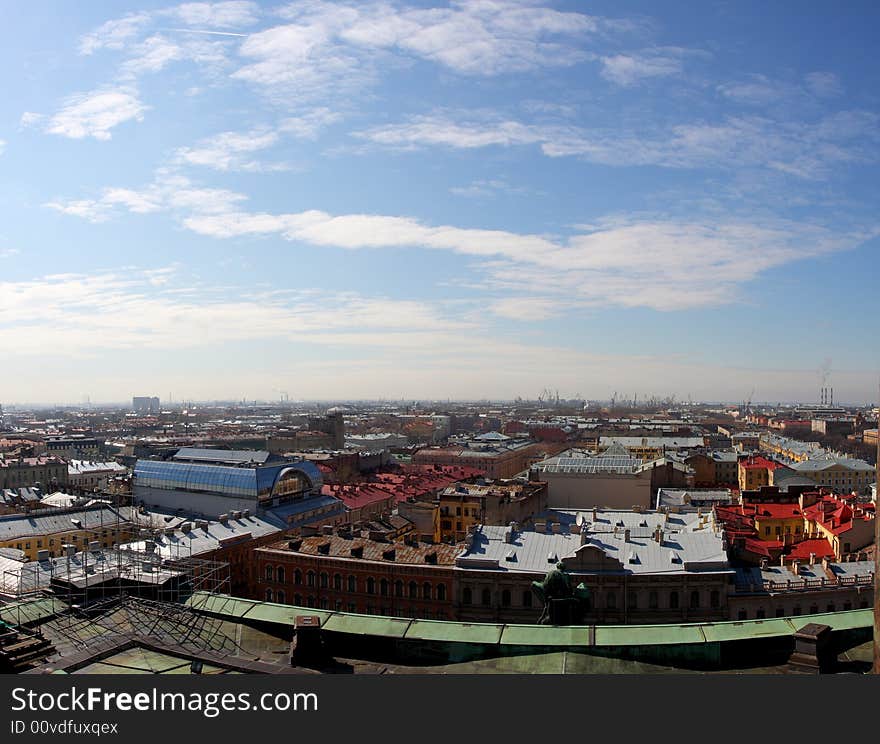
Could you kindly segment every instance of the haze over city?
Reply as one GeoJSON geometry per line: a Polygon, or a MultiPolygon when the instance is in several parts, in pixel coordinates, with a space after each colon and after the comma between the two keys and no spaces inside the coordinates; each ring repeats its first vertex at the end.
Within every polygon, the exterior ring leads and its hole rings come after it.
{"type": "Polygon", "coordinates": [[[822,385],[834,386],[836,401],[859,405],[876,400],[880,354],[876,341],[878,94],[876,5],[853,3],[845,14],[830,4],[501,2],[68,3],[41,0],[0,10],[9,33],[0,51],[6,75],[0,115],[0,354],[4,369],[0,404],[128,401],[133,394],[190,399],[533,399],[547,387],[568,398],[607,400],[613,395],[675,395],[679,401],[816,401],[822,385]]]}

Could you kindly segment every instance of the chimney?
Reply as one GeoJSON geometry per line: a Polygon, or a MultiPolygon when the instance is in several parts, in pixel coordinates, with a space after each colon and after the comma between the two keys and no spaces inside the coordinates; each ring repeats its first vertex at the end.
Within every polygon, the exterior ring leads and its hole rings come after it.
{"type": "Polygon", "coordinates": [[[799,576],[800,562],[801,561],[796,560],[794,561],[793,561],[791,565],[791,569],[792,573],[796,576],[799,576]]]}
{"type": "Polygon", "coordinates": [[[580,529],[580,544],[582,545],[586,544],[589,540],[589,532],[587,524],[583,523],[580,529]]]}
{"type": "Polygon", "coordinates": [[[809,558],[809,565],[814,567],[816,559],[816,554],[814,553],[810,553],[809,558]]]}
{"type": "Polygon", "coordinates": [[[332,525],[327,524],[322,526],[322,534],[326,536],[331,535],[332,535],[334,530],[332,525]]]}
{"type": "Polygon", "coordinates": [[[220,523],[225,525],[228,523],[229,517],[228,513],[224,513],[219,515],[218,520],[220,523]]]}
{"type": "Polygon", "coordinates": [[[662,527],[658,525],[655,531],[654,536],[655,540],[658,544],[662,546],[664,537],[664,533],[662,527]]]}
{"type": "Polygon", "coordinates": [[[630,542],[631,533],[629,528],[628,530],[628,528],[624,530],[624,541],[628,543],[630,542]]]}
{"type": "Polygon", "coordinates": [[[592,509],[592,521],[594,524],[597,520],[598,514],[597,508],[595,505],[592,509]]]}
{"type": "Polygon", "coordinates": [[[780,557],[780,566],[783,567],[785,566],[785,558],[784,554],[781,554],[780,557]]]}
{"type": "Polygon", "coordinates": [[[761,570],[767,570],[768,566],[768,558],[767,560],[766,558],[761,560],[760,565],[761,570]]]}

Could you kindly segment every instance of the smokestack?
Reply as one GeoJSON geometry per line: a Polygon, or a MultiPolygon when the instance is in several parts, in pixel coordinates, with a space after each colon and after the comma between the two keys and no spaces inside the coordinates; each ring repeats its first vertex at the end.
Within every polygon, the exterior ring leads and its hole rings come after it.
{"type": "Polygon", "coordinates": [[[833,387],[831,387],[830,390],[830,404],[833,408],[833,387]]]}

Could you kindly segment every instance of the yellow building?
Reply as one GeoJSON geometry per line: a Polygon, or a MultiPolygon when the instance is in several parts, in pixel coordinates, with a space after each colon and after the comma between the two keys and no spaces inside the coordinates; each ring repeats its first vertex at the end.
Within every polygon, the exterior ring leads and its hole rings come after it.
{"type": "Polygon", "coordinates": [[[749,456],[739,460],[737,465],[738,483],[741,492],[757,490],[763,486],[772,485],[772,471],[785,466],[761,456],[749,456]]]}
{"type": "Polygon", "coordinates": [[[820,485],[839,493],[855,491],[863,491],[875,481],[875,468],[862,460],[851,458],[829,458],[812,460],[796,463],[792,467],[795,471],[820,485]]]}
{"type": "Polygon", "coordinates": [[[480,495],[472,494],[465,490],[459,491],[453,486],[446,489],[439,495],[440,540],[444,541],[451,539],[456,542],[465,539],[469,527],[482,523],[483,499],[480,495]]]}
{"type": "Polygon", "coordinates": [[[0,548],[13,548],[23,551],[29,560],[38,560],[38,551],[48,550],[50,558],[62,556],[62,545],[72,544],[80,551],[87,549],[90,542],[98,542],[103,549],[130,541],[135,535],[134,525],[111,507],[93,509],[56,509],[38,516],[17,514],[0,517],[0,548]]]}
{"type": "Polygon", "coordinates": [[[800,540],[804,531],[804,516],[799,504],[795,503],[782,504],[778,503],[754,504],[755,528],[761,540],[773,541],[800,540]]]}

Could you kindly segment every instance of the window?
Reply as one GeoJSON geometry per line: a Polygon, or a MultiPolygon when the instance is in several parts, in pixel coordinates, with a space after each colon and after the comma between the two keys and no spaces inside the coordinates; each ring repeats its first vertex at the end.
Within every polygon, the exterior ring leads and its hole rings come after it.
{"type": "Polygon", "coordinates": [[[321,609],[325,609],[325,610],[329,608],[329,602],[328,598],[324,597],[323,596],[320,600],[320,605],[321,609]]]}
{"type": "Polygon", "coordinates": [[[404,595],[404,586],[402,580],[397,580],[395,583],[395,596],[402,598],[404,595]]]}
{"type": "Polygon", "coordinates": [[[740,610],[738,613],[738,620],[747,620],[748,618],[748,614],[746,610],[740,610]]]}
{"type": "Polygon", "coordinates": [[[628,592],[627,605],[628,609],[638,609],[638,603],[637,592],[633,591],[628,592]]]}
{"type": "Polygon", "coordinates": [[[657,609],[659,605],[658,593],[655,591],[650,591],[649,596],[648,603],[649,609],[657,609]]]}
{"type": "Polygon", "coordinates": [[[329,575],[325,572],[320,573],[320,584],[321,588],[328,588],[329,584],[329,575]]]}
{"type": "Polygon", "coordinates": [[[422,597],[426,600],[430,600],[432,595],[432,586],[429,582],[424,582],[422,590],[422,597]]]}
{"type": "Polygon", "coordinates": [[[503,589],[501,597],[501,602],[503,607],[509,607],[511,604],[511,592],[507,589],[503,589]]]}
{"type": "Polygon", "coordinates": [[[265,577],[267,581],[273,581],[273,567],[271,566],[266,566],[265,571],[265,577]]]}
{"type": "Polygon", "coordinates": [[[380,581],[380,595],[387,598],[389,591],[389,585],[388,581],[384,577],[380,581]]]}
{"type": "Polygon", "coordinates": [[[446,586],[443,584],[438,584],[436,587],[436,599],[440,601],[446,601],[446,586]]]}
{"type": "Polygon", "coordinates": [[[669,600],[669,607],[672,609],[678,609],[679,605],[679,596],[678,592],[674,591],[670,593],[669,600]]]}
{"type": "Polygon", "coordinates": [[[333,586],[334,590],[338,591],[342,591],[342,576],[338,573],[334,575],[333,582],[333,586]]]}
{"type": "Polygon", "coordinates": [[[776,617],[784,617],[785,615],[784,608],[779,607],[781,608],[776,608],[776,609],[775,613],[776,617]]]}
{"type": "Polygon", "coordinates": [[[355,593],[357,590],[357,585],[356,576],[350,575],[347,580],[348,590],[349,593],[355,593]]]}
{"type": "Polygon", "coordinates": [[[284,567],[277,567],[277,583],[284,583],[285,579],[285,571],[284,567]]]}
{"type": "Polygon", "coordinates": [[[308,607],[313,608],[315,608],[315,599],[312,595],[307,598],[307,603],[308,607]]]}
{"type": "Polygon", "coordinates": [[[408,586],[409,598],[412,599],[417,599],[417,585],[415,581],[411,581],[408,586]]]}
{"type": "Polygon", "coordinates": [[[352,613],[356,613],[356,605],[353,603],[349,603],[348,606],[348,612],[352,613]]]}
{"type": "Polygon", "coordinates": [[[616,609],[616,594],[613,592],[608,592],[606,596],[606,607],[609,609],[616,609]]]}
{"type": "Polygon", "coordinates": [[[265,597],[267,602],[272,602],[273,600],[273,592],[271,588],[267,588],[265,593],[265,597]]]}
{"type": "Polygon", "coordinates": [[[532,607],[532,592],[529,590],[523,591],[522,602],[523,607],[530,608],[532,607]]]}
{"type": "Polygon", "coordinates": [[[302,573],[300,569],[295,569],[294,574],[294,584],[297,585],[301,585],[302,583],[302,573]]]}
{"type": "Polygon", "coordinates": [[[818,612],[818,606],[814,604],[810,606],[809,614],[817,614],[818,612]]]}
{"type": "Polygon", "coordinates": [[[690,609],[696,609],[700,607],[700,596],[699,591],[691,591],[690,600],[690,609]]]}
{"type": "Polygon", "coordinates": [[[771,531],[769,526],[766,527],[764,532],[765,536],[769,536],[771,531]]]}
{"type": "Polygon", "coordinates": [[[335,610],[338,611],[342,611],[343,606],[343,602],[340,600],[336,600],[335,603],[335,610]]]}
{"type": "Polygon", "coordinates": [[[279,590],[277,596],[277,602],[280,603],[285,603],[286,597],[285,593],[283,590],[279,590]]]}
{"type": "Polygon", "coordinates": [[[759,619],[764,619],[765,617],[765,612],[764,608],[759,608],[756,612],[756,618],[759,619]]]}
{"type": "Polygon", "coordinates": [[[720,604],[720,595],[718,590],[712,590],[710,594],[710,608],[718,608],[720,604]]]}
{"type": "Polygon", "coordinates": [[[775,528],[775,535],[779,536],[780,534],[781,536],[781,526],[778,526],[778,524],[775,528]]]}
{"type": "Polygon", "coordinates": [[[314,571],[311,570],[307,572],[307,586],[314,587],[316,582],[315,581],[316,576],[314,571]]]}
{"type": "Polygon", "coordinates": [[[369,577],[366,582],[366,592],[369,594],[375,594],[376,590],[376,583],[374,577],[369,577]]]}
{"type": "Polygon", "coordinates": [[[472,590],[468,587],[464,587],[462,594],[462,603],[465,605],[472,605],[472,590]]]}
{"type": "Polygon", "coordinates": [[[852,603],[850,602],[845,602],[843,608],[844,611],[848,611],[852,609],[852,603]]]}
{"type": "Polygon", "coordinates": [[[297,606],[302,606],[303,602],[302,601],[302,595],[298,594],[294,594],[294,604],[297,606]]]}
{"type": "Polygon", "coordinates": [[[792,615],[797,616],[801,615],[802,609],[801,611],[801,607],[797,606],[795,606],[792,610],[792,615]]]}
{"type": "Polygon", "coordinates": [[[481,596],[481,602],[483,606],[489,606],[491,603],[491,591],[487,588],[483,588],[481,596]]]}
{"type": "Polygon", "coordinates": [[[836,607],[834,603],[829,603],[827,606],[827,612],[834,612],[836,611],[836,607]]]}

